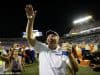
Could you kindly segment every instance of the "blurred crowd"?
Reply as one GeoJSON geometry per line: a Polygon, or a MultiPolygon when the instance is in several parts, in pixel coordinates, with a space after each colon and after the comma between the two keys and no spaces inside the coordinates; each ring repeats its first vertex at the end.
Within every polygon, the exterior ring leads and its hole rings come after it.
{"type": "Polygon", "coordinates": [[[13,45],[8,47],[1,45],[0,46],[0,54],[3,58],[3,60],[0,56],[0,65],[2,65],[2,69],[0,66],[0,74],[3,73],[7,73],[5,72],[12,71],[10,73],[14,74],[18,73],[19,75],[24,68],[25,63],[26,64],[30,64],[34,63],[36,59],[34,58],[37,57],[35,51],[34,53],[34,48],[31,47],[24,44],[22,44],[14,43],[13,45]],[[5,59],[6,56],[8,59],[5,59]]]}
{"type": "MultiPolygon", "coordinates": [[[[7,47],[1,44],[0,47],[0,54],[4,56],[5,55],[7,57],[9,57],[9,60],[6,61],[2,60],[1,59],[0,64],[1,66],[3,62],[4,63],[3,65],[3,69],[1,70],[0,71],[2,71],[2,73],[7,72],[9,70],[13,73],[11,74],[18,73],[20,74],[23,69],[24,71],[24,65],[27,64],[31,64],[35,62],[35,61],[38,57],[38,52],[37,54],[35,50],[34,52],[35,49],[34,48],[23,43],[24,44],[15,43],[11,45],[12,46],[7,47]]],[[[99,52],[99,44],[94,42],[92,42],[86,43],[84,40],[83,42],[77,43],[73,42],[75,43],[70,42],[72,43],[66,42],[71,45],[70,49],[69,50],[74,56],[80,65],[80,62],[83,60],[90,60],[91,62],[89,63],[89,67],[90,66],[96,63],[96,64],[100,64],[100,63],[97,62],[100,62],[100,56],[94,56],[94,53],[99,52]]]]}
{"type": "Polygon", "coordinates": [[[83,42],[77,43],[74,42],[74,43],[71,42],[72,47],[71,51],[74,56],[80,65],[82,61],[83,62],[86,61],[87,62],[87,66],[91,67],[91,69],[96,71],[100,71],[100,44],[98,43],[96,43],[92,41],[88,43],[84,41],[83,42]]]}

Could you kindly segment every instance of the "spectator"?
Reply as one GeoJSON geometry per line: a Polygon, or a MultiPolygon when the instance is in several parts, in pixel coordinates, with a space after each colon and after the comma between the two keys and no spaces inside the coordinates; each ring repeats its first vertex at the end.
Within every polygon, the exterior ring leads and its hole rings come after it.
{"type": "Polygon", "coordinates": [[[2,46],[0,46],[0,74],[4,74],[5,72],[5,62],[9,61],[9,56],[8,56],[6,51],[4,50],[2,46]]]}
{"type": "Polygon", "coordinates": [[[32,46],[30,49],[30,57],[31,63],[34,63],[35,59],[35,55],[34,48],[32,46]]]}
{"type": "Polygon", "coordinates": [[[12,58],[11,63],[11,67],[12,75],[20,75],[21,74],[22,66],[21,58],[18,56],[18,50],[15,50],[14,49],[12,58]]]}

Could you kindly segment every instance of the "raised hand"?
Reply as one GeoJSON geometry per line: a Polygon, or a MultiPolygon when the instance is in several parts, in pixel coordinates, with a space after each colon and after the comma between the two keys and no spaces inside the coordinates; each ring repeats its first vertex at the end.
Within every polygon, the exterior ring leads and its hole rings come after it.
{"type": "Polygon", "coordinates": [[[28,19],[35,18],[36,14],[36,10],[34,10],[31,4],[27,5],[26,4],[25,12],[26,10],[26,15],[28,19]]]}

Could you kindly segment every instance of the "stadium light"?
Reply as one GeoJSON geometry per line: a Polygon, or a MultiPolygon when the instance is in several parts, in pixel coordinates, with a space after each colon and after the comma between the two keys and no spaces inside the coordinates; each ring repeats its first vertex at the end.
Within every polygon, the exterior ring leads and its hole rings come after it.
{"type": "Polygon", "coordinates": [[[80,31],[79,33],[82,33],[80,34],[84,33],[88,32],[88,33],[92,31],[95,31],[100,29],[100,27],[94,27],[96,28],[92,28],[87,30],[80,31]]]}
{"type": "Polygon", "coordinates": [[[84,22],[89,20],[92,19],[92,16],[88,16],[81,18],[74,21],[73,20],[73,24],[76,24],[84,22]]]}

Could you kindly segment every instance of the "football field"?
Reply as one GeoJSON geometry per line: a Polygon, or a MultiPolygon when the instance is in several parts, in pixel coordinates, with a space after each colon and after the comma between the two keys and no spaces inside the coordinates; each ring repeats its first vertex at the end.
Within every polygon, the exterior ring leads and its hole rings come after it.
{"type": "MultiPolygon", "coordinates": [[[[24,69],[21,75],[39,75],[38,62],[36,62],[33,64],[25,65],[24,69]]],[[[77,75],[100,75],[100,72],[97,72],[93,71],[88,67],[80,67],[78,73],[77,71],[77,75]]],[[[70,75],[70,74],[69,73],[69,75],[70,75]]]]}

